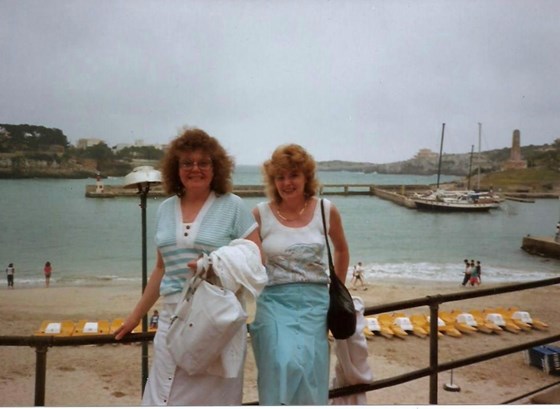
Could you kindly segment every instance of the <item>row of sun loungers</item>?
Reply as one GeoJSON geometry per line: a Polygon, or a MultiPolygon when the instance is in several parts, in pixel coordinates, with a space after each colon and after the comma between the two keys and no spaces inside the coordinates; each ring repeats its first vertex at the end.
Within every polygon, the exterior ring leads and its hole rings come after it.
{"type": "MultiPolygon", "coordinates": [[[[471,310],[467,312],[457,311],[446,312],[440,310],[438,318],[438,336],[460,337],[464,335],[479,332],[489,334],[500,334],[505,331],[513,333],[536,330],[546,330],[549,325],[533,317],[526,311],[522,311],[514,307],[512,308],[496,308],[480,310],[471,310]]],[[[390,314],[383,314],[373,317],[366,317],[367,324],[364,330],[364,334],[368,340],[376,336],[405,338],[411,334],[425,339],[430,333],[430,315],[417,314],[408,316],[403,313],[394,313],[390,314]]]]}
{"type": "MultiPolygon", "coordinates": [[[[105,320],[92,321],[90,320],[80,320],[76,322],[68,320],[58,321],[43,321],[37,331],[35,331],[34,335],[39,336],[70,336],[93,335],[111,334],[121,326],[123,322],[123,318],[118,318],[111,321],[105,320]]],[[[131,332],[136,333],[142,332],[141,323],[131,332]]],[[[155,329],[149,329],[149,331],[155,331],[155,329]]]]}
{"type": "MultiPolygon", "coordinates": [[[[513,333],[536,330],[546,330],[549,325],[531,316],[528,311],[524,311],[514,308],[497,308],[478,310],[471,310],[467,312],[453,310],[449,312],[440,311],[438,318],[438,336],[460,337],[464,335],[479,332],[489,334],[500,334],[505,331],[513,333]]],[[[391,314],[382,314],[372,317],[366,317],[366,326],[363,331],[366,338],[371,339],[376,336],[405,338],[410,335],[426,338],[430,332],[430,315],[416,314],[408,316],[403,313],[393,313],[391,314]]],[[[41,336],[72,336],[110,334],[117,330],[123,323],[123,318],[118,318],[111,321],[105,320],[92,321],[86,320],[80,320],[76,322],[68,320],[58,321],[43,321],[34,335],[41,336]]],[[[143,332],[140,323],[132,332],[137,333],[143,332]]],[[[156,331],[152,327],[149,331],[156,331]]]]}

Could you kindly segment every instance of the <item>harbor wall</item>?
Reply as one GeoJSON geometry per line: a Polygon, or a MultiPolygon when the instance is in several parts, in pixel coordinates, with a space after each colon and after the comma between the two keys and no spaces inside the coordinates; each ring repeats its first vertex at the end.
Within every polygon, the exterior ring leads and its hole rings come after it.
{"type": "MultiPolygon", "coordinates": [[[[344,196],[367,195],[371,196],[376,195],[384,199],[391,200],[398,204],[408,207],[414,207],[414,203],[404,195],[412,191],[426,191],[430,186],[422,185],[384,185],[382,190],[375,185],[367,184],[326,184],[320,186],[319,195],[339,195],[344,196]],[[399,190],[402,194],[395,193],[399,190]]],[[[135,197],[138,193],[137,188],[125,188],[119,185],[107,185],[100,183],[97,185],[86,185],[85,192],[85,196],[91,198],[135,197]]],[[[242,197],[265,197],[264,185],[235,185],[232,192],[242,197]]],[[[150,197],[159,197],[166,196],[161,185],[152,186],[148,195],[150,197]]]]}
{"type": "Polygon", "coordinates": [[[531,254],[559,259],[560,259],[560,243],[555,241],[552,237],[533,237],[529,236],[524,237],[523,239],[521,248],[525,251],[531,254]]]}
{"type": "MultiPolygon", "coordinates": [[[[405,207],[413,209],[416,208],[416,203],[408,197],[406,195],[397,193],[389,190],[378,188],[374,188],[374,192],[376,196],[382,199],[392,201],[392,202],[405,207]]],[[[407,189],[402,189],[405,190],[407,189]]]]}

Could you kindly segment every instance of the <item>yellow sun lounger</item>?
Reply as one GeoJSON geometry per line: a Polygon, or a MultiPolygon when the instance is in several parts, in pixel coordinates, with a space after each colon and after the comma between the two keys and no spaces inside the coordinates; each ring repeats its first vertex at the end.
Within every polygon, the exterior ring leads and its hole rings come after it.
{"type": "Polygon", "coordinates": [[[378,316],[379,324],[381,327],[389,330],[396,336],[402,339],[406,338],[408,335],[412,334],[422,338],[427,337],[428,333],[425,329],[417,325],[415,325],[411,322],[410,318],[403,313],[399,313],[385,314],[381,314],[378,316]]]}
{"type": "Polygon", "coordinates": [[[83,320],[79,320],[74,329],[74,336],[87,335],[105,335],[110,333],[109,331],[110,329],[109,322],[106,320],[93,321],[83,320]]]}
{"type": "Polygon", "coordinates": [[[123,324],[124,320],[125,319],[120,318],[118,318],[111,321],[109,332],[112,333],[113,333],[123,324]]]}
{"type": "Polygon", "coordinates": [[[370,340],[374,338],[375,336],[374,332],[373,332],[369,329],[367,325],[365,327],[364,325],[363,333],[366,338],[366,339],[370,340]]]}
{"type": "Polygon", "coordinates": [[[496,312],[500,313],[507,319],[511,319],[513,323],[519,327],[523,330],[536,329],[540,330],[544,330],[548,329],[548,325],[540,320],[532,317],[529,312],[520,310],[516,307],[510,307],[506,309],[502,308],[497,308],[496,312]]]}
{"type": "Polygon", "coordinates": [[[454,325],[456,321],[456,318],[459,313],[459,312],[454,310],[452,311],[439,311],[438,313],[438,317],[444,321],[445,323],[449,325],[449,324],[454,325]]]}
{"type": "MultiPolygon", "coordinates": [[[[420,314],[414,314],[410,316],[410,320],[414,328],[422,329],[428,336],[430,333],[430,326],[429,321],[426,315],[420,314]]],[[[442,337],[443,333],[439,331],[438,332],[438,337],[442,337]]],[[[441,321],[442,326],[446,324],[443,321],[439,320],[438,319],[438,324],[441,321]]]]}
{"type": "Polygon", "coordinates": [[[422,325],[417,324],[416,322],[412,321],[411,317],[406,315],[403,313],[395,313],[394,318],[393,325],[398,325],[402,329],[403,329],[409,334],[411,333],[421,338],[425,338],[429,335],[429,330],[422,325]]]}
{"type": "MultiPolygon", "coordinates": [[[[124,320],[123,318],[117,318],[112,321],[111,322],[110,326],[109,333],[113,333],[123,324],[124,320]]],[[[142,323],[140,323],[130,332],[133,333],[141,333],[142,331],[142,323]]],[[[154,332],[157,330],[154,328],[150,329],[149,327],[148,331],[150,332],[154,332]]]]}
{"type": "Polygon", "coordinates": [[[393,322],[393,325],[397,326],[408,334],[412,333],[412,334],[421,338],[426,338],[429,332],[420,326],[416,325],[411,321],[409,317],[403,316],[396,316],[393,322]]]}
{"type": "Polygon", "coordinates": [[[479,310],[471,310],[470,312],[478,323],[478,326],[481,331],[489,333],[502,334],[503,330],[501,326],[496,325],[495,323],[491,321],[486,319],[486,315],[479,310]]]}
{"type": "Polygon", "coordinates": [[[456,326],[456,317],[459,313],[455,311],[449,312],[443,311],[438,312],[438,318],[444,322],[444,326],[440,325],[438,320],[438,329],[446,335],[454,337],[458,337],[462,336],[463,332],[459,331],[456,326]]]}
{"type": "Polygon", "coordinates": [[[399,326],[394,323],[394,321],[397,316],[394,314],[380,314],[377,318],[380,326],[390,330],[394,335],[402,339],[406,338],[409,334],[399,326]]]}
{"type": "Polygon", "coordinates": [[[75,326],[73,322],[68,320],[64,320],[62,321],[43,321],[40,326],[39,330],[35,331],[33,335],[42,336],[72,336],[75,326]]]}
{"type": "Polygon", "coordinates": [[[532,326],[522,320],[518,319],[512,317],[513,312],[518,310],[514,307],[510,309],[506,309],[501,307],[496,307],[498,308],[491,309],[492,312],[501,314],[504,318],[507,324],[511,324],[517,327],[523,331],[530,331],[532,328],[532,326]]]}
{"type": "Polygon", "coordinates": [[[378,318],[374,317],[366,317],[366,326],[370,333],[377,335],[380,335],[386,338],[391,338],[395,335],[393,331],[386,325],[379,322],[378,318]]]}
{"type": "Polygon", "coordinates": [[[485,308],[482,313],[486,314],[485,319],[499,326],[509,332],[517,334],[521,331],[521,328],[516,325],[510,320],[505,319],[502,314],[494,312],[494,310],[490,309],[486,310],[485,308]]]}
{"type": "Polygon", "coordinates": [[[467,333],[468,334],[473,333],[478,331],[477,323],[472,314],[466,313],[460,313],[455,316],[455,322],[454,324],[457,329],[463,333],[467,333]]]}
{"type": "MultiPolygon", "coordinates": [[[[438,330],[444,334],[453,337],[461,337],[462,333],[456,328],[454,322],[454,318],[444,312],[440,312],[438,318],[438,330]],[[449,321],[447,323],[446,319],[449,321]]],[[[428,323],[431,317],[427,316],[428,323]]]]}

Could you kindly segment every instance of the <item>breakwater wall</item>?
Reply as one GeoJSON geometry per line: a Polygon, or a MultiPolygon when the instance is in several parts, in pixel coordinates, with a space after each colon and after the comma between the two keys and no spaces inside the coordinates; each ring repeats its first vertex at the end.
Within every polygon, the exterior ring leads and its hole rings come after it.
{"type": "Polygon", "coordinates": [[[416,208],[415,202],[409,198],[406,194],[400,193],[393,191],[385,189],[378,188],[374,188],[375,195],[382,199],[388,200],[405,207],[413,209],[416,208]]]}
{"type": "MultiPolygon", "coordinates": [[[[383,185],[381,189],[378,186],[369,184],[325,184],[320,187],[319,195],[338,195],[345,196],[366,195],[371,196],[376,195],[384,199],[391,200],[398,204],[408,206],[405,201],[398,192],[423,191],[430,188],[426,185],[383,185]]],[[[101,185],[86,185],[85,196],[91,198],[105,198],[128,197],[134,197],[138,195],[137,189],[133,188],[125,188],[119,185],[101,185]]],[[[235,185],[232,192],[241,197],[265,197],[264,185],[235,185]]],[[[162,185],[153,185],[148,193],[148,197],[163,197],[167,196],[163,190],[162,185]]]]}
{"type": "Polygon", "coordinates": [[[540,256],[553,258],[560,259],[560,243],[555,241],[553,237],[533,237],[528,235],[523,238],[521,248],[528,253],[540,256]]]}

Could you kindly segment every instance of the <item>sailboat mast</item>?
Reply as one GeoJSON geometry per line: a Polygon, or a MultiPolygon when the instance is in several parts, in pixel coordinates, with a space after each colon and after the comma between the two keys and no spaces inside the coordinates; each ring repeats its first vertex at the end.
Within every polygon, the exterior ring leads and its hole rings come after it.
{"type": "Polygon", "coordinates": [[[440,147],[439,158],[438,166],[437,183],[437,189],[439,189],[440,179],[441,170],[442,160],[442,150],[443,146],[444,136],[445,123],[443,123],[442,126],[442,131],[440,147]]]}
{"type": "Polygon", "coordinates": [[[481,149],[481,129],[482,125],[479,121],[478,125],[479,129],[478,148],[478,160],[477,158],[478,164],[478,170],[477,187],[477,191],[480,191],[480,181],[481,163],[480,159],[481,149]]]}
{"type": "Polygon", "coordinates": [[[472,162],[474,147],[472,144],[470,157],[469,164],[468,177],[468,181],[467,190],[470,191],[471,182],[472,166],[472,162]]]}

